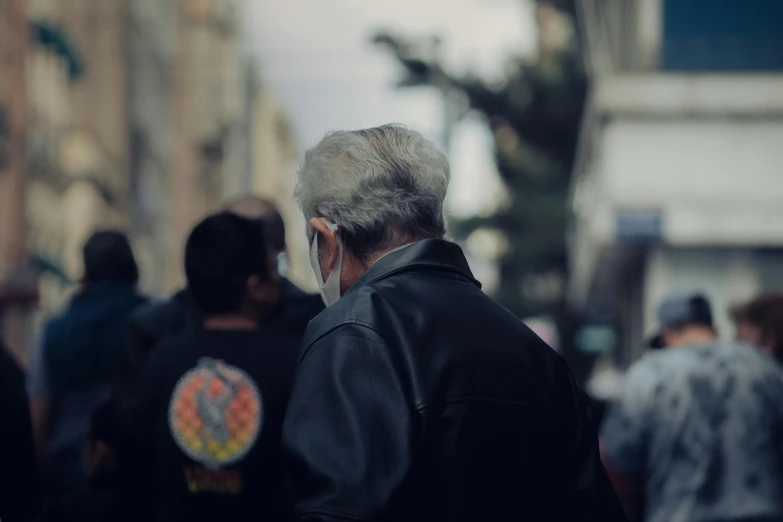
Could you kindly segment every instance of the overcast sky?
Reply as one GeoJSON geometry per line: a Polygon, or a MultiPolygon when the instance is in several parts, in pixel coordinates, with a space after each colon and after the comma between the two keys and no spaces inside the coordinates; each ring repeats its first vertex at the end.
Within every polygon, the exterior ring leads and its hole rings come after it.
{"type": "MultiPolygon", "coordinates": [[[[432,140],[440,140],[442,116],[440,98],[428,90],[400,91],[392,87],[401,72],[391,57],[368,42],[375,30],[384,28],[420,36],[436,33],[444,36],[447,64],[455,70],[476,70],[487,76],[499,76],[508,55],[530,52],[534,44],[535,28],[529,0],[285,0],[244,0],[249,9],[247,24],[252,47],[260,55],[265,78],[290,118],[301,150],[316,143],[328,130],[361,128],[389,122],[398,122],[420,131],[432,140]]],[[[463,123],[455,133],[452,144],[452,162],[453,178],[449,203],[453,214],[466,215],[488,209],[496,199],[500,190],[492,160],[490,139],[480,121],[463,123]]]]}

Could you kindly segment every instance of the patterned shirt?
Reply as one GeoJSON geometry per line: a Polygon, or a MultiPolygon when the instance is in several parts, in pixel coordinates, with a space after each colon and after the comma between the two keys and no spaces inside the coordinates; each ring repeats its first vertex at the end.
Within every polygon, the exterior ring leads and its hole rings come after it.
{"type": "Polygon", "coordinates": [[[645,492],[645,520],[652,522],[686,522],[756,520],[783,520],[783,474],[781,467],[783,432],[783,375],[773,360],[751,348],[733,343],[715,341],[704,345],[672,348],[648,355],[631,367],[626,377],[621,397],[610,411],[602,432],[604,453],[609,464],[623,474],[643,477],[645,492]]]}

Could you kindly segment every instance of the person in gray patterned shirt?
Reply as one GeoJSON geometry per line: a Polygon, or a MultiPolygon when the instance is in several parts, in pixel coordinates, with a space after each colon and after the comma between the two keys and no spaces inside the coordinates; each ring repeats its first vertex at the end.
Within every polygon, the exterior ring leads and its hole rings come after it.
{"type": "Polygon", "coordinates": [[[643,491],[644,519],[649,522],[783,521],[783,373],[770,357],[741,343],[719,341],[713,326],[710,304],[702,295],[670,297],[659,308],[660,333],[650,344],[665,349],[647,355],[630,368],[620,397],[610,410],[602,431],[603,454],[608,466],[628,481],[640,482],[638,490],[643,491]]]}

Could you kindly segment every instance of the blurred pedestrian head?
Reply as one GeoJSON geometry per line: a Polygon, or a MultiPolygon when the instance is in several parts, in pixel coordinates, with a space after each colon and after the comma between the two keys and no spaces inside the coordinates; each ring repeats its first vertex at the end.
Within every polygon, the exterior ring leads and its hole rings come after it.
{"type": "Polygon", "coordinates": [[[225,210],[246,218],[250,220],[258,220],[263,222],[266,239],[269,249],[276,253],[286,251],[285,226],[284,221],[276,206],[268,199],[251,195],[245,195],[229,201],[224,206],[225,210]]]}
{"type": "Polygon", "coordinates": [[[670,296],[663,300],[658,309],[658,320],[660,329],[658,333],[649,343],[652,348],[666,348],[689,344],[697,344],[716,338],[716,333],[714,327],[711,307],[706,297],[700,294],[677,294],[670,296]]]}
{"type": "Polygon", "coordinates": [[[783,361],[783,293],[767,293],[745,304],[732,308],[730,314],[736,326],[738,340],[756,347],[776,357],[779,361],[783,361]]]}
{"type": "Polygon", "coordinates": [[[380,127],[353,131],[339,131],[328,134],[320,143],[307,151],[298,175],[295,197],[308,223],[308,239],[311,244],[311,263],[326,303],[331,305],[383,253],[406,244],[429,238],[443,238],[446,228],[443,207],[450,177],[450,169],[446,156],[420,134],[399,125],[385,125],[380,127]]]}
{"type": "Polygon", "coordinates": [[[187,241],[185,252],[185,270],[189,289],[195,301],[208,317],[235,314],[254,315],[277,298],[274,281],[276,275],[270,269],[263,229],[255,222],[229,212],[223,212],[206,217],[194,228],[187,241]]]}
{"type": "Polygon", "coordinates": [[[276,206],[269,199],[251,195],[245,195],[229,201],[224,206],[225,210],[246,218],[258,223],[263,227],[270,257],[274,261],[273,265],[280,275],[286,276],[288,265],[286,233],[284,221],[276,206]]]}
{"type": "Polygon", "coordinates": [[[114,230],[102,230],[94,233],[85,244],[83,248],[84,278],[86,283],[109,282],[116,282],[132,284],[137,284],[139,277],[139,273],[129,240],[124,233],[114,230]]]}

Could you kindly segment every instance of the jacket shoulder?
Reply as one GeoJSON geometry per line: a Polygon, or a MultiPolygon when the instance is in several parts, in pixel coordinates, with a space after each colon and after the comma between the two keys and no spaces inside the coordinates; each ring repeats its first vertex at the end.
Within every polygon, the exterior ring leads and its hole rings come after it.
{"type": "Polygon", "coordinates": [[[375,330],[371,321],[372,311],[368,306],[357,307],[357,302],[366,302],[376,293],[370,284],[346,295],[330,306],[325,308],[321,305],[321,312],[311,320],[307,329],[304,340],[304,349],[332,331],[342,326],[352,324],[361,325],[375,330]]]}

